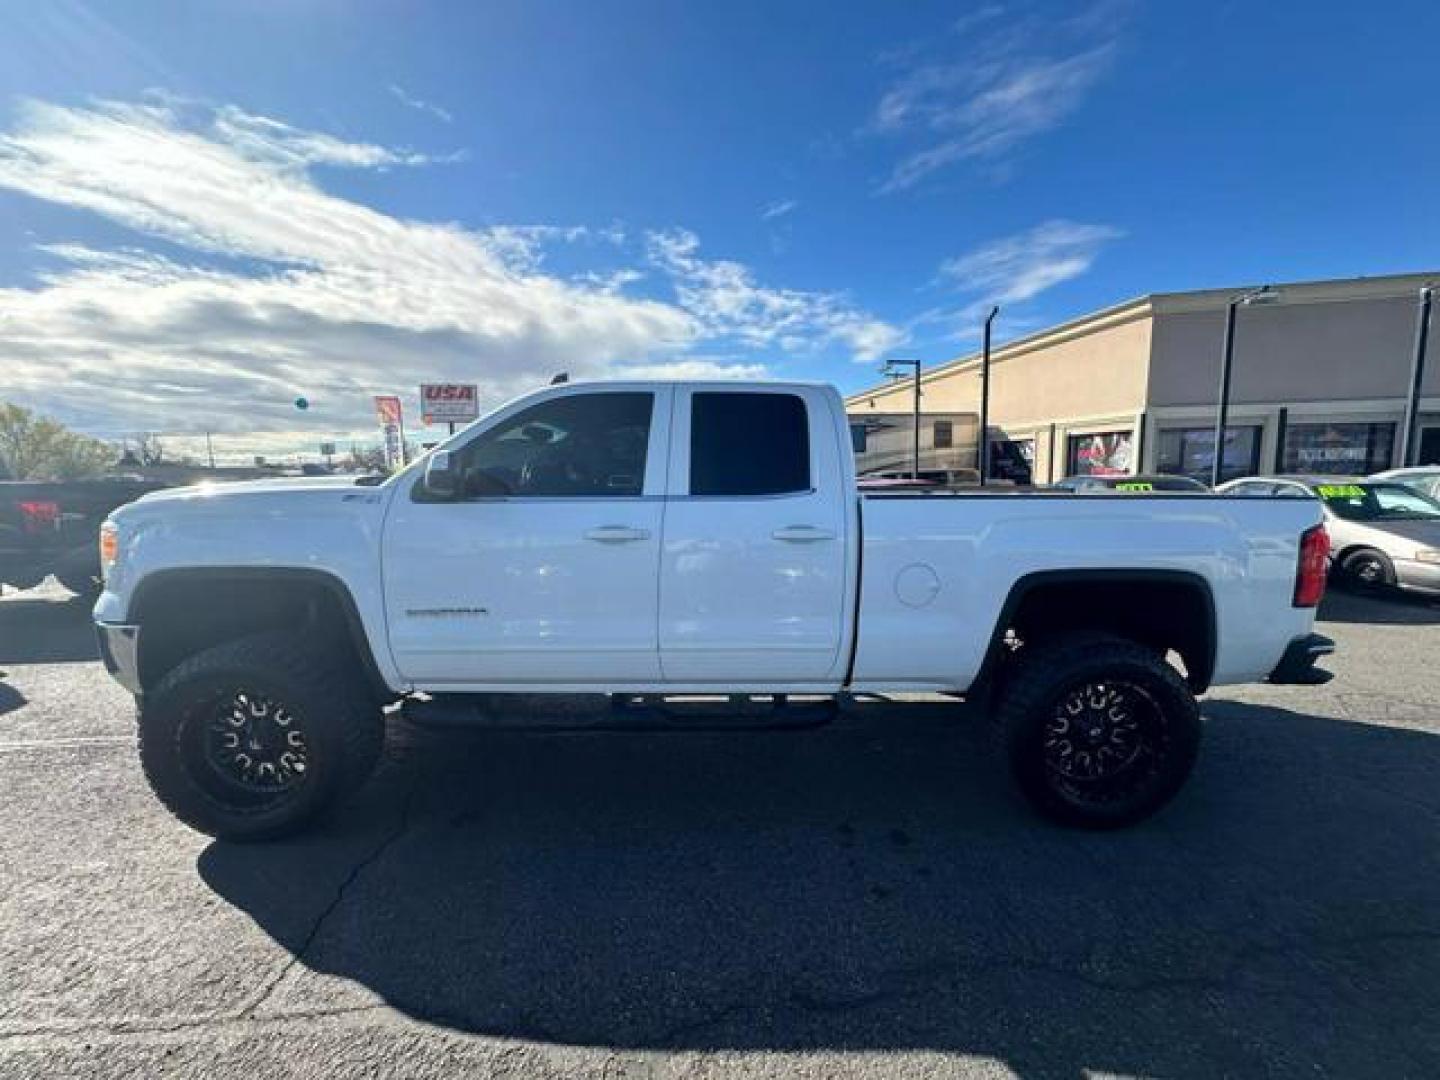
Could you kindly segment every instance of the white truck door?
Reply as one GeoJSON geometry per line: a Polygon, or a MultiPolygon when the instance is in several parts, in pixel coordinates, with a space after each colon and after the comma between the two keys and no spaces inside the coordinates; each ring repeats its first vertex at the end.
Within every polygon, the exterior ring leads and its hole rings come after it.
{"type": "Polygon", "coordinates": [[[669,490],[661,557],[659,635],[663,673],[671,684],[819,684],[840,681],[849,517],[845,507],[836,423],[820,390],[716,387],[676,390],[669,490]]]}
{"type": "Polygon", "coordinates": [[[384,580],[391,649],[402,676],[423,688],[478,684],[659,681],[656,587],[663,513],[671,391],[612,388],[578,387],[502,411],[467,443],[451,450],[462,488],[454,501],[428,501],[420,477],[409,490],[397,492],[383,538],[384,580]]]}

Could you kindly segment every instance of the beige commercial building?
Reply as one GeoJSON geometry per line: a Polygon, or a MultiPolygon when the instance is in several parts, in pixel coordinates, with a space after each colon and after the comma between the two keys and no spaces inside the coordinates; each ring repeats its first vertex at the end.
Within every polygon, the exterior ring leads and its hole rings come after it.
{"type": "MultiPolygon", "coordinates": [[[[1208,480],[1213,456],[1213,434],[1226,306],[1243,288],[1147,295],[1010,342],[992,351],[989,423],[992,443],[1030,459],[1035,483],[1045,483],[1080,472],[1183,472],[1208,480]]],[[[1273,300],[1237,309],[1225,464],[1227,475],[1300,471],[1365,473],[1398,464],[1400,433],[1411,376],[1419,292],[1425,284],[1440,281],[1440,272],[1276,285],[1273,300]]],[[[923,413],[975,413],[980,399],[980,361],[977,353],[925,370],[921,384],[923,413]]],[[[1440,463],[1440,342],[1433,342],[1422,388],[1419,443],[1422,461],[1440,463]]],[[[846,401],[853,418],[911,412],[914,380],[906,378],[854,394],[846,401]]]]}

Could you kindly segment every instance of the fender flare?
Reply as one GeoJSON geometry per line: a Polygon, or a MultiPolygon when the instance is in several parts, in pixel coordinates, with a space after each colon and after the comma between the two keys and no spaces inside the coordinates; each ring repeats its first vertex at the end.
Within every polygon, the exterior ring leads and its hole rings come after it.
{"type": "Polygon", "coordinates": [[[1162,584],[1195,590],[1202,599],[1205,618],[1201,661],[1193,672],[1187,672],[1187,682],[1193,693],[1200,694],[1208,688],[1214,672],[1218,646],[1217,616],[1212,587],[1204,576],[1196,571],[1145,568],[1123,569],[1063,569],[1034,571],[1020,577],[1012,586],[1001,607],[981,669],[968,694],[987,694],[993,689],[996,675],[1005,652],[1004,637],[1026,597],[1039,589],[1056,585],[1081,584],[1162,584]]]}
{"type": "Polygon", "coordinates": [[[374,648],[354,598],[347,584],[333,572],[314,568],[279,567],[203,566],[163,569],[150,572],[137,584],[128,604],[130,621],[143,627],[147,598],[158,585],[199,580],[251,583],[282,583],[295,588],[318,587],[334,598],[345,622],[349,640],[361,664],[371,690],[382,698],[394,698],[400,695],[387,681],[376,660],[374,648]]]}

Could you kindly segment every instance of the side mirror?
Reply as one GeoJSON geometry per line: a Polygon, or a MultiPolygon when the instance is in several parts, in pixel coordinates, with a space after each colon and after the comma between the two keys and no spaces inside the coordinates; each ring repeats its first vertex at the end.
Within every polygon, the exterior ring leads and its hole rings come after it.
{"type": "Polygon", "coordinates": [[[449,452],[437,451],[431,454],[426,464],[423,483],[427,494],[438,499],[452,499],[458,494],[459,477],[452,467],[452,460],[449,452]]]}

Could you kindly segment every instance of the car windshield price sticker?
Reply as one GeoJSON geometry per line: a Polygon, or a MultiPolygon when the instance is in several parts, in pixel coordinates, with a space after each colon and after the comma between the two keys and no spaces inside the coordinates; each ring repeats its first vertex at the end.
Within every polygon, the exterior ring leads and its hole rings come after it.
{"type": "Polygon", "coordinates": [[[1350,484],[1352,485],[1318,485],[1316,491],[1322,499],[1363,499],[1366,493],[1362,486],[1350,484]]]}

